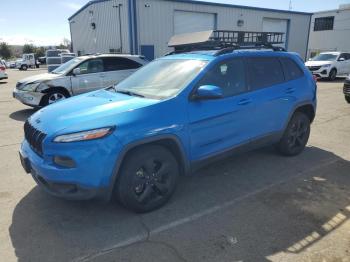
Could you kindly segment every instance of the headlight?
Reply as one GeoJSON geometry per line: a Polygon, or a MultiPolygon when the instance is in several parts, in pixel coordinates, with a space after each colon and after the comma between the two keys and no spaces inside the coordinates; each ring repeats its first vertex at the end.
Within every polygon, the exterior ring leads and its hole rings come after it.
{"type": "Polygon", "coordinates": [[[324,64],[326,65],[322,65],[322,67],[327,68],[331,66],[331,64],[324,64]]]}
{"type": "Polygon", "coordinates": [[[59,143],[63,143],[81,141],[92,140],[102,138],[108,136],[114,129],[114,127],[104,127],[106,128],[102,128],[85,131],[62,135],[55,137],[53,141],[59,143]]]}
{"type": "Polygon", "coordinates": [[[30,91],[34,92],[36,89],[40,84],[41,83],[32,83],[24,85],[21,89],[23,91],[30,91]]]}

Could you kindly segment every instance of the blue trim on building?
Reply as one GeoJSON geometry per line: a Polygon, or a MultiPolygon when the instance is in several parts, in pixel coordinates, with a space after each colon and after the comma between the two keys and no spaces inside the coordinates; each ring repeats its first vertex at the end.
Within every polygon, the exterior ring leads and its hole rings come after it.
{"type": "Polygon", "coordinates": [[[134,28],[133,26],[134,32],[134,41],[135,47],[134,45],[135,54],[139,54],[138,40],[138,36],[137,21],[137,11],[136,0],[132,0],[133,2],[133,14],[134,28]]]}
{"type": "Polygon", "coordinates": [[[286,41],[285,39],[286,44],[285,46],[286,50],[288,50],[289,42],[290,27],[290,24],[291,22],[289,18],[287,21],[287,26],[286,37],[286,41]]]}
{"type": "Polygon", "coordinates": [[[132,0],[128,0],[128,21],[129,27],[128,26],[129,35],[129,43],[130,53],[133,54],[134,54],[133,37],[132,31],[133,27],[132,20],[132,11],[133,9],[132,4],[132,0]]]}
{"type": "Polygon", "coordinates": [[[308,53],[309,40],[310,36],[311,27],[312,21],[312,16],[310,16],[309,22],[309,26],[307,39],[306,50],[305,57],[305,61],[306,61],[308,53]]]}
{"type": "MultiPolygon", "coordinates": [[[[212,6],[229,7],[238,8],[252,10],[264,11],[275,12],[283,13],[296,14],[310,15],[310,16],[314,13],[302,12],[285,10],[273,9],[266,8],[254,7],[240,5],[228,4],[220,3],[208,2],[193,0],[166,0],[164,1],[183,2],[181,3],[199,4],[212,6]]],[[[68,20],[72,20],[71,19],[82,11],[89,6],[95,3],[107,1],[112,1],[110,0],[92,0],[86,4],[73,14],[73,15],[68,18],[68,20]]]]}

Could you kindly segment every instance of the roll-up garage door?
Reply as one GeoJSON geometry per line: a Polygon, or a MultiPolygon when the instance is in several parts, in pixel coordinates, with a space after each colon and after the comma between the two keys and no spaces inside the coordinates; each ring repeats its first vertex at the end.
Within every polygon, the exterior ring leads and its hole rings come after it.
{"type": "Polygon", "coordinates": [[[279,32],[284,33],[283,38],[283,40],[284,44],[278,45],[286,48],[287,31],[289,30],[287,28],[288,24],[288,20],[284,19],[267,18],[263,18],[263,31],[266,32],[279,32]]]}
{"type": "Polygon", "coordinates": [[[213,13],[191,12],[187,11],[175,11],[174,14],[174,34],[180,34],[193,32],[204,31],[215,29],[216,15],[213,13]]]}

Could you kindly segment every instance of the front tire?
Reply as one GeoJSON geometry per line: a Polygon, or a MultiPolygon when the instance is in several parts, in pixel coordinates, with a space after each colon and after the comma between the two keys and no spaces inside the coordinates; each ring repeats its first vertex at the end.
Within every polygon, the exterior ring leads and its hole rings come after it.
{"type": "Polygon", "coordinates": [[[178,162],[171,152],[162,146],[158,145],[150,145],[141,147],[132,152],[125,160],[118,175],[119,175],[115,190],[115,193],[121,203],[127,208],[139,213],[149,212],[163,206],[171,197],[175,190],[180,171],[178,162]]]}
{"type": "Polygon", "coordinates": [[[277,146],[280,153],[287,156],[294,156],[300,154],[304,149],[306,145],[309,138],[310,132],[310,120],[307,115],[301,112],[296,112],[293,116],[288,125],[280,141],[277,146]]]}
{"type": "Polygon", "coordinates": [[[66,94],[60,91],[51,91],[43,97],[42,106],[46,106],[57,102],[63,100],[67,98],[66,94]]]}
{"type": "Polygon", "coordinates": [[[345,101],[346,99],[347,103],[350,103],[350,96],[345,96],[345,101]]]}
{"type": "Polygon", "coordinates": [[[331,81],[334,81],[336,78],[337,74],[337,70],[334,68],[332,69],[330,70],[332,71],[330,71],[328,79],[331,81]]]}
{"type": "Polygon", "coordinates": [[[26,65],[21,65],[21,68],[19,69],[26,71],[28,68],[28,66],[26,65]]]}

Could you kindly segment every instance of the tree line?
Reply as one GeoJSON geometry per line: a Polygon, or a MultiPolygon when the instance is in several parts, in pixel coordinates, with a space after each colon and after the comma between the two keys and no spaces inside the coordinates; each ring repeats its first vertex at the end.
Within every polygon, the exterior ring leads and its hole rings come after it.
{"type": "MultiPolygon", "coordinates": [[[[23,54],[28,53],[34,53],[36,58],[45,56],[45,53],[47,49],[47,47],[40,46],[40,47],[35,46],[32,44],[26,44],[23,46],[23,50],[22,52],[23,54]]],[[[15,57],[15,55],[12,50],[10,45],[9,45],[5,42],[1,42],[0,45],[0,58],[7,59],[5,60],[15,57]]],[[[58,45],[60,46],[56,46],[56,48],[61,49],[69,49],[70,42],[69,44],[67,40],[65,40],[63,44],[58,45]]]]}

